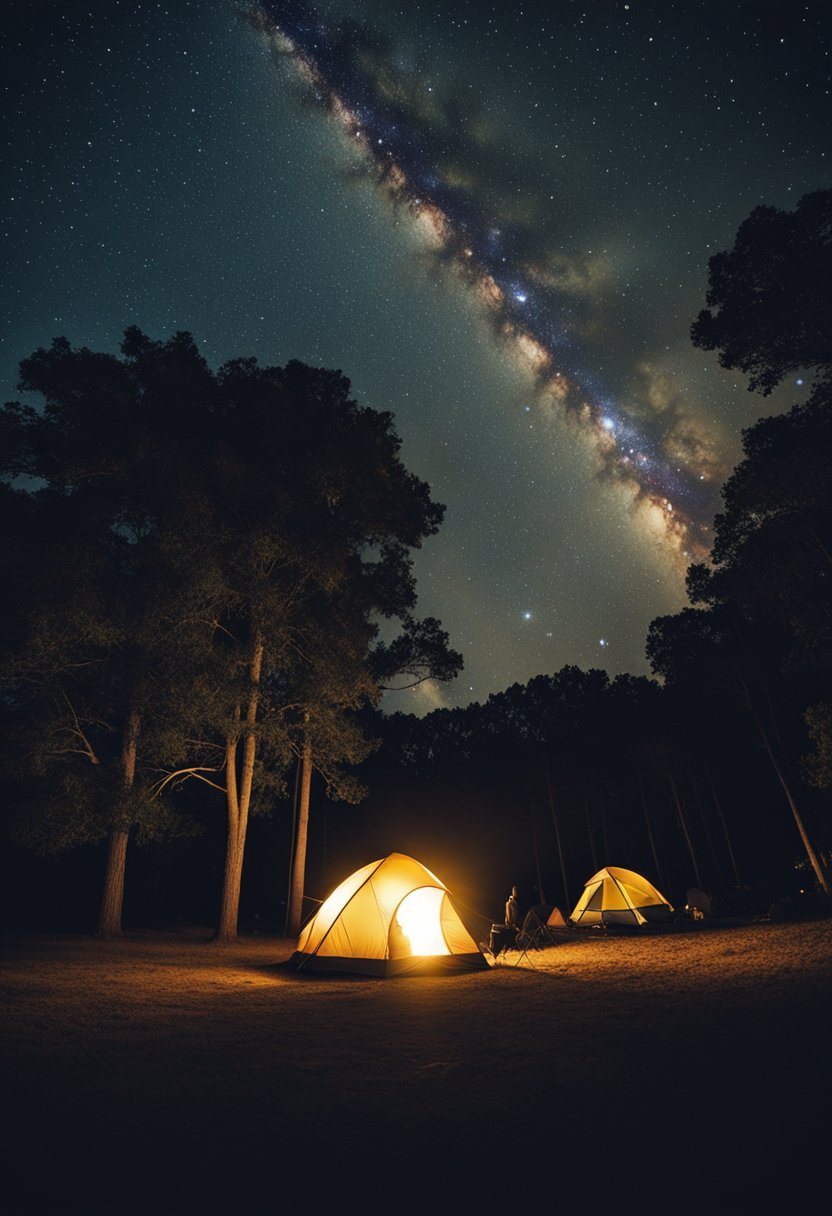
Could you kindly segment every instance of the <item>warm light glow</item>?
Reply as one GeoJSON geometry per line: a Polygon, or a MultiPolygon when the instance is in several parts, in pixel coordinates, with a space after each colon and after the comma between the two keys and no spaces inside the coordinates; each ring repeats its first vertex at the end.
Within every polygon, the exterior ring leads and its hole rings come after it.
{"type": "Polygon", "coordinates": [[[435,888],[421,888],[413,891],[405,897],[399,906],[396,915],[404,933],[409,938],[412,955],[419,956],[446,955],[450,953],[441,930],[440,910],[445,891],[435,888]]]}

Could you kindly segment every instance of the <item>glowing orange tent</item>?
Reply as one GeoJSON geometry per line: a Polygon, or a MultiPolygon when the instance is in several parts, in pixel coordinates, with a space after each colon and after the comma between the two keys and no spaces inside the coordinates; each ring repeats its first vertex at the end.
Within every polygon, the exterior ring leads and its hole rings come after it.
{"type": "Polygon", "coordinates": [[[359,972],[377,976],[425,974],[488,968],[488,962],[461,919],[444,884],[421,863],[399,852],[359,868],[333,891],[301,932],[292,962],[299,970],[359,972]]]}

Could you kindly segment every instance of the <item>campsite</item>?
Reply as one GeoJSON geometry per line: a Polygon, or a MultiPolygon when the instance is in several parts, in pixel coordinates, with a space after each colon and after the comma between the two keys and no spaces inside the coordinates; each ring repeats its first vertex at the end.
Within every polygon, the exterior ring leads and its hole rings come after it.
{"type": "Polygon", "coordinates": [[[832,1003],[832,919],[785,923],[698,924],[647,933],[577,932],[515,964],[516,955],[476,972],[388,979],[304,974],[286,966],[296,942],[271,936],[245,937],[234,948],[210,946],[204,932],[132,933],[116,943],[69,936],[18,936],[5,941],[4,1212],[11,1216],[71,1213],[322,1212],[356,1206],[373,1213],[538,1211],[569,1213],[782,1213],[800,1210],[828,1196],[827,1123],[822,1095],[829,1093],[828,1013],[832,1003]]]}
{"type": "Polygon", "coordinates": [[[8,297],[0,374],[0,846],[2,1166],[0,1216],[817,1216],[832,1210],[829,1114],[832,1075],[832,190],[828,180],[829,10],[820,4],[383,3],[379,0],[18,3],[7,21],[8,297]]]}

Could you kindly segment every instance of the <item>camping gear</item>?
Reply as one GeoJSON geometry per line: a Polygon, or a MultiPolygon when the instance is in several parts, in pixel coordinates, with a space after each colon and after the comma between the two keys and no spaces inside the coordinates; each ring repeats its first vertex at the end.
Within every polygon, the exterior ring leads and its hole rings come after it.
{"type": "Polygon", "coordinates": [[[647,879],[632,871],[623,868],[609,866],[600,870],[588,880],[570,918],[571,922],[578,926],[609,925],[642,926],[648,923],[668,921],[674,912],[673,907],[647,879]]]}
{"type": "Polygon", "coordinates": [[[527,949],[538,949],[559,943],[558,932],[568,928],[566,920],[557,906],[541,904],[531,906],[526,915],[519,938],[519,944],[527,949]]]}
{"type": "Polygon", "coordinates": [[[516,932],[513,927],[502,923],[493,923],[491,927],[489,946],[490,951],[495,957],[504,949],[512,947],[516,944],[516,932]]]}
{"type": "Polygon", "coordinates": [[[402,853],[393,853],[354,872],[333,891],[303,929],[290,962],[300,970],[357,972],[377,976],[427,974],[487,968],[489,963],[461,919],[444,884],[421,863],[402,853]]]}
{"type": "Polygon", "coordinates": [[[715,916],[715,910],[713,897],[699,887],[690,887],[687,891],[686,899],[687,903],[686,907],[693,919],[700,920],[715,916]]]}
{"type": "Polygon", "coordinates": [[[517,953],[510,965],[517,967],[526,961],[531,964],[530,951],[542,951],[545,947],[557,945],[562,938],[558,936],[568,929],[566,921],[559,909],[551,905],[538,904],[531,907],[525,915],[521,929],[515,934],[513,927],[499,924],[492,925],[491,942],[491,950],[495,957],[495,963],[501,950],[511,949],[517,953]]]}

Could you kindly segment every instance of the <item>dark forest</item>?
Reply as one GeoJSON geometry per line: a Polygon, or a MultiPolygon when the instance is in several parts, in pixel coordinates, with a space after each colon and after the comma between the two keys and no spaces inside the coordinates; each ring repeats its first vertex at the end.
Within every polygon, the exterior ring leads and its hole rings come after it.
{"type": "Polygon", "coordinates": [[[411,553],[442,525],[443,508],[401,461],[393,417],[356,404],[345,375],[294,362],[277,369],[240,357],[212,373],[187,332],[157,342],[135,328],[125,333],[120,356],[73,347],[61,337],[22,361],[19,388],[35,404],[7,403],[2,412],[3,642],[4,917],[9,926],[117,935],[130,926],[212,925],[220,942],[259,930],[293,935],[331,888],[355,867],[395,849],[411,853],[441,874],[471,913],[491,919],[513,882],[528,901],[572,907],[588,875],[609,862],[647,874],[681,907],[693,887],[707,892],[723,914],[798,916],[827,910],[832,842],[832,481],[832,191],[804,195],[792,213],[760,205],[739,228],[733,248],[711,258],[706,306],[692,324],[691,341],[743,375],[761,399],[761,417],[742,434],[743,456],[722,489],[710,558],[687,571],[688,607],[652,621],[644,644],[653,678],[566,666],[467,706],[416,716],[382,710],[386,688],[456,677],[465,662],[437,619],[419,617],[411,553]],[[783,414],[764,413],[770,391],[797,371],[805,381],[804,397],[783,414]]]}

